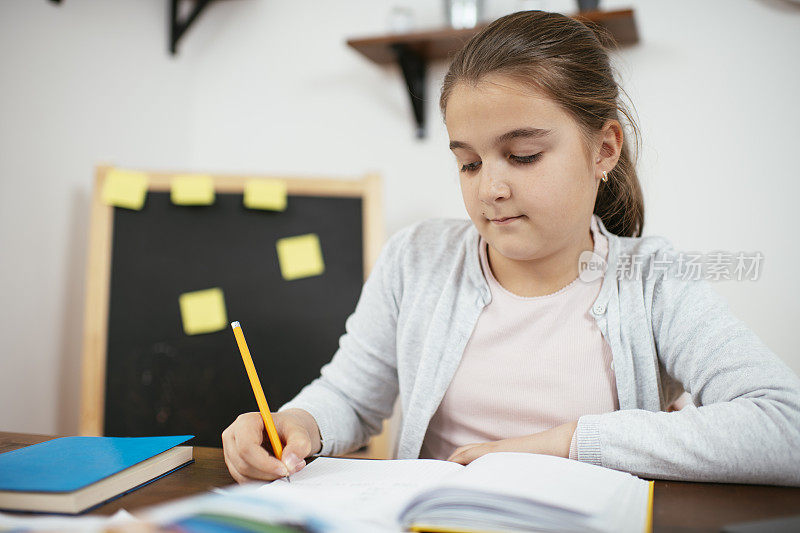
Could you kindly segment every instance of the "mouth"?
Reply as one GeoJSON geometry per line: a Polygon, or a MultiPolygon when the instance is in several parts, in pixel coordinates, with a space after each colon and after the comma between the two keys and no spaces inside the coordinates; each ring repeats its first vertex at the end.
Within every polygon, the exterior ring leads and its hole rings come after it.
{"type": "Polygon", "coordinates": [[[524,217],[524,215],[520,215],[513,217],[504,217],[492,219],[489,220],[494,224],[501,225],[509,224],[524,217]]]}

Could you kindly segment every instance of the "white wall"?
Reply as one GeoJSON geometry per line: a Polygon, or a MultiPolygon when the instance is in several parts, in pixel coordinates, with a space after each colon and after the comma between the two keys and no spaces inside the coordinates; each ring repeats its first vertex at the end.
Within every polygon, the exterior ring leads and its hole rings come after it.
{"type": "Polygon", "coordinates": [[[16,0],[0,2],[0,300],[0,430],[68,434],[77,432],[84,283],[88,234],[88,212],[95,164],[105,162],[149,168],[167,168],[190,160],[191,89],[190,66],[165,54],[166,0],[118,2],[67,0],[60,6],[45,0],[16,0]]]}
{"type": "MultiPolygon", "coordinates": [[[[214,3],[185,37],[175,58],[167,54],[166,32],[167,0],[124,2],[65,0],[60,7],[44,0],[6,0],[0,3],[0,296],[0,431],[76,432],[89,198],[93,166],[100,161],[140,168],[295,174],[352,177],[374,170],[383,175],[387,232],[432,215],[464,217],[455,168],[436,103],[446,64],[432,65],[427,86],[428,138],[415,140],[408,100],[397,67],[377,67],[345,45],[346,38],[384,33],[392,5],[410,5],[420,27],[438,26],[443,20],[439,1],[332,2],[245,0],[214,3]]],[[[800,258],[789,219],[800,190],[795,152],[798,140],[800,73],[790,60],[800,52],[800,12],[766,0],[645,2],[634,3],[641,43],[623,51],[614,59],[637,110],[644,139],[639,170],[646,203],[646,234],[665,234],[681,250],[761,251],[765,257],[760,280],[715,283],[734,311],[795,371],[800,373],[800,356],[790,333],[799,316],[792,300],[800,295],[800,283],[792,270],[800,258]]],[[[498,16],[519,8],[522,1],[489,1],[488,16],[498,16]]],[[[550,10],[571,11],[571,1],[550,0],[550,10]]],[[[605,0],[607,9],[632,4],[605,0]]]]}

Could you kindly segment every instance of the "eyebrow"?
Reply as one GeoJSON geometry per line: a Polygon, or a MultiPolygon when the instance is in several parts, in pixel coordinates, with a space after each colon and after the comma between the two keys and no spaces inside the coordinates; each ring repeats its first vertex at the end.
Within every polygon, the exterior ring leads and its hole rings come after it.
{"type": "MultiPolygon", "coordinates": [[[[541,138],[550,134],[552,130],[536,128],[520,128],[505,133],[497,137],[494,142],[495,146],[512,139],[523,138],[541,138]]],[[[449,145],[451,151],[458,148],[469,149],[473,149],[470,145],[461,141],[451,141],[449,145]]]]}

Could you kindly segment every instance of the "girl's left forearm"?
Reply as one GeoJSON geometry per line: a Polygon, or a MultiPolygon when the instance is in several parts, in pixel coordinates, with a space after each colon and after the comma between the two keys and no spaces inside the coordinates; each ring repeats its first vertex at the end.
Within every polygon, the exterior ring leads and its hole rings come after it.
{"type": "Polygon", "coordinates": [[[465,465],[487,453],[506,451],[545,454],[568,458],[571,441],[577,426],[577,420],[557,426],[545,431],[525,436],[484,443],[469,444],[456,449],[448,459],[465,465]]]}

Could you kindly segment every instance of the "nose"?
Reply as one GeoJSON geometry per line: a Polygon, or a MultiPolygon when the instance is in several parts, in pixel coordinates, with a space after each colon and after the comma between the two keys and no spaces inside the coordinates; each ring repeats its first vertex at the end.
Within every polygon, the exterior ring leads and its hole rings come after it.
{"type": "Polygon", "coordinates": [[[505,199],[509,197],[511,193],[510,187],[504,178],[495,171],[487,169],[482,169],[479,185],[478,196],[480,201],[487,204],[491,204],[505,199]]]}

